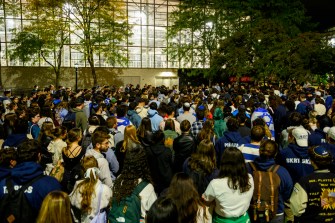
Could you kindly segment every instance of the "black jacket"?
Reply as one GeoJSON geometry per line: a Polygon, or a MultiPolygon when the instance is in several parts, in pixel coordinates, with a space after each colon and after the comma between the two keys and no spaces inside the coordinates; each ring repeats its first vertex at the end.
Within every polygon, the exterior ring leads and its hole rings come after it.
{"type": "Polygon", "coordinates": [[[175,173],[178,172],[182,172],[182,169],[184,161],[196,150],[196,143],[194,139],[191,135],[190,133],[182,133],[181,135],[174,139],[173,145],[173,149],[175,153],[174,162],[174,168],[173,168],[175,173]]]}
{"type": "Polygon", "coordinates": [[[137,135],[139,140],[143,147],[147,147],[152,145],[153,143],[152,138],[153,140],[153,133],[150,131],[145,131],[144,137],[142,137],[139,135],[137,135]]]}
{"type": "Polygon", "coordinates": [[[160,194],[164,189],[169,187],[173,174],[172,169],[172,152],[169,148],[165,147],[164,143],[160,141],[160,143],[146,147],[145,148],[147,155],[148,162],[151,173],[152,179],[153,177],[154,186],[156,193],[160,194]]]}

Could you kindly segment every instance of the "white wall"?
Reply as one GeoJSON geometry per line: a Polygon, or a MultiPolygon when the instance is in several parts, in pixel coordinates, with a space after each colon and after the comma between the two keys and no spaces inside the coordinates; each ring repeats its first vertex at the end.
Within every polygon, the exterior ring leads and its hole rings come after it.
{"type": "Polygon", "coordinates": [[[163,84],[166,86],[171,88],[174,84],[179,86],[179,79],[177,73],[177,69],[123,69],[123,74],[119,76],[124,82],[125,86],[127,83],[132,84],[136,86],[138,83],[142,87],[146,84],[156,86],[160,86],[163,84]]]}

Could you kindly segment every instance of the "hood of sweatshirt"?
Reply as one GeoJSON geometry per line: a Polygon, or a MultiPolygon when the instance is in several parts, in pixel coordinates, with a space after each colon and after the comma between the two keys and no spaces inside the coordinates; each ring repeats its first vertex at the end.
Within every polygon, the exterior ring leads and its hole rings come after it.
{"type": "Polygon", "coordinates": [[[224,135],[228,141],[228,142],[235,143],[239,142],[242,138],[239,132],[235,131],[237,132],[233,131],[235,132],[227,131],[229,132],[225,132],[224,135]]]}
{"type": "Polygon", "coordinates": [[[158,111],[156,110],[149,109],[148,112],[148,116],[149,118],[154,116],[154,115],[158,114],[158,111]]]}
{"type": "Polygon", "coordinates": [[[34,162],[24,162],[14,166],[16,167],[12,169],[11,174],[14,181],[20,185],[31,180],[40,175],[43,174],[43,170],[41,166],[38,163],[34,162]]]}

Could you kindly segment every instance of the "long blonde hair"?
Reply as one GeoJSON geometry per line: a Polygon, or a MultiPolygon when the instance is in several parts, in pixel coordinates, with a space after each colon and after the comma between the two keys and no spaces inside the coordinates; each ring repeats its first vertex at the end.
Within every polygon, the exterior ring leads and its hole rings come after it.
{"type": "Polygon", "coordinates": [[[36,222],[39,223],[46,223],[44,222],[53,223],[60,223],[58,222],[67,223],[72,223],[71,211],[71,207],[69,198],[67,193],[60,191],[53,191],[48,194],[44,199],[38,216],[36,222]]]}
{"type": "Polygon", "coordinates": [[[124,134],[124,140],[122,145],[121,152],[126,152],[127,148],[133,143],[135,143],[140,144],[140,140],[139,142],[137,135],[136,128],[134,125],[129,125],[125,127],[124,134]]]}
{"type": "MultiPolygon", "coordinates": [[[[82,182],[80,182],[75,190],[79,190],[79,192],[82,196],[81,207],[82,212],[90,213],[91,209],[91,203],[92,195],[95,194],[95,186],[98,180],[98,176],[96,175],[91,171],[89,177],[85,178],[82,182]]],[[[96,167],[97,169],[98,167],[98,163],[96,159],[92,156],[86,156],[82,158],[81,163],[82,168],[84,172],[85,173],[87,169],[96,167]]]]}

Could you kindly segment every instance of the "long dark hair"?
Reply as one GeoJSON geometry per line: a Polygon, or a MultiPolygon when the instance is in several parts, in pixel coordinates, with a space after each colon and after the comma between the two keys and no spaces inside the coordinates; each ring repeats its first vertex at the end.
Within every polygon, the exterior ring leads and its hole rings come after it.
{"type": "Polygon", "coordinates": [[[238,190],[242,193],[249,191],[251,187],[247,170],[244,157],[241,151],[235,147],[227,147],[224,151],[222,157],[220,169],[219,178],[228,178],[228,184],[229,188],[236,190],[238,190]]]}
{"type": "Polygon", "coordinates": [[[190,159],[188,164],[191,170],[202,173],[208,175],[212,173],[216,167],[216,159],[214,146],[212,142],[208,139],[203,139],[205,140],[202,140],[197,148],[196,152],[191,155],[190,159]]]}
{"type": "Polygon", "coordinates": [[[136,147],[126,151],[126,157],[125,155],[124,165],[121,174],[115,181],[113,188],[113,196],[118,203],[123,199],[131,195],[131,194],[139,182],[139,178],[147,182],[152,183],[152,180],[150,170],[148,166],[146,154],[143,148],[140,144],[136,144],[136,147]]]}
{"type": "Polygon", "coordinates": [[[144,117],[141,122],[139,128],[137,130],[137,135],[138,135],[143,138],[145,137],[145,132],[148,131],[152,132],[151,121],[148,117],[144,117]]]}
{"type": "Polygon", "coordinates": [[[176,173],[172,179],[170,186],[168,190],[167,197],[172,199],[176,205],[178,210],[183,210],[178,213],[179,215],[179,222],[188,223],[192,223],[196,222],[196,219],[199,207],[200,206],[204,207],[203,203],[194,184],[192,179],[185,173],[176,173]]]}

